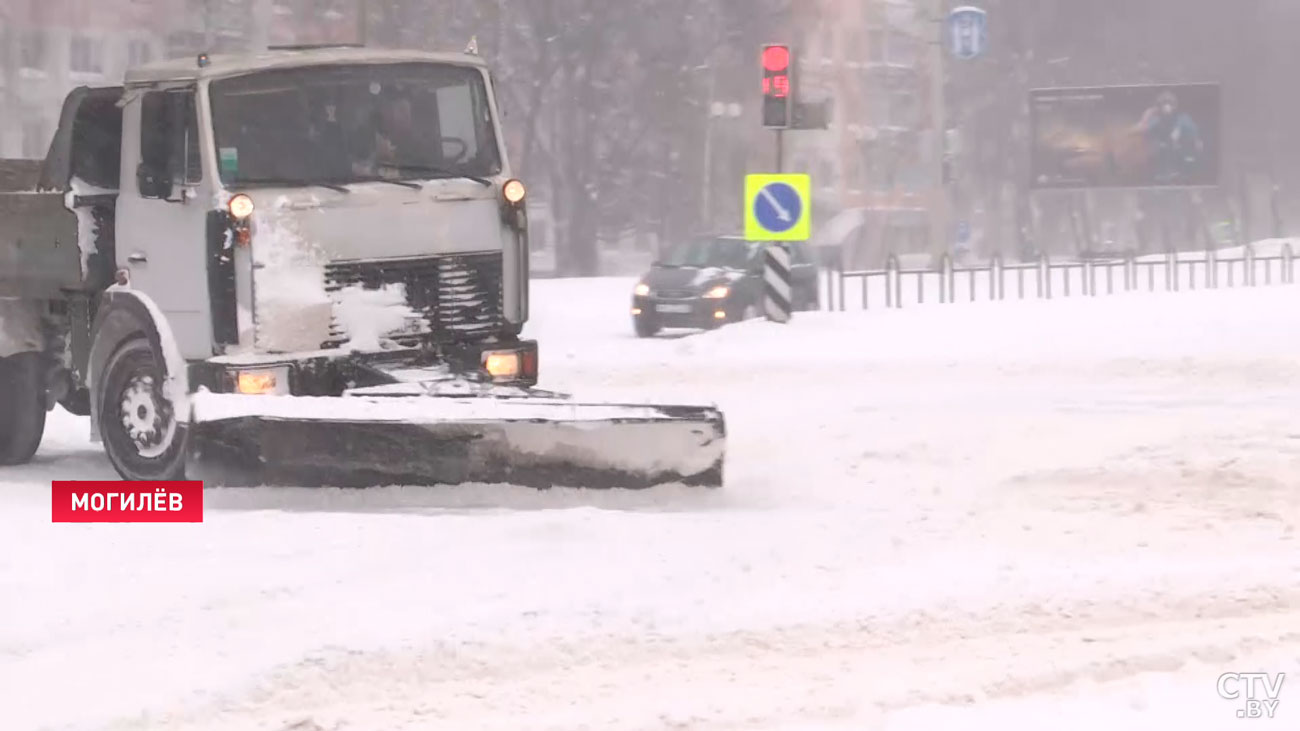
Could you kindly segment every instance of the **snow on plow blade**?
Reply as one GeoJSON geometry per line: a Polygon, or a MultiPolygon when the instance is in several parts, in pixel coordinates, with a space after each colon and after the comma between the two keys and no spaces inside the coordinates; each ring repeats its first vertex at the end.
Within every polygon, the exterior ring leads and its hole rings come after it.
{"type": "Polygon", "coordinates": [[[317,398],[202,394],[195,395],[189,433],[188,476],[212,486],[243,487],[265,486],[360,487],[399,485],[509,484],[538,488],[636,489],[671,483],[721,488],[725,450],[725,422],[718,409],[700,406],[655,406],[573,403],[563,399],[410,396],[317,398]]]}

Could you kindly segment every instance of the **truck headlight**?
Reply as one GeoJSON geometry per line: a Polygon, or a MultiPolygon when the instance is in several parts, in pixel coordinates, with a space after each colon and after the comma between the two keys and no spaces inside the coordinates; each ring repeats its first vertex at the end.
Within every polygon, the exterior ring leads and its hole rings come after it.
{"type": "Polygon", "coordinates": [[[505,380],[517,378],[521,371],[521,359],[518,351],[496,351],[484,353],[484,359],[483,364],[485,369],[494,379],[505,380]]]}
{"type": "Polygon", "coordinates": [[[523,183],[516,179],[511,179],[504,184],[502,188],[502,193],[506,202],[512,205],[520,205],[526,196],[526,189],[523,183]]]}
{"type": "Polygon", "coordinates": [[[251,217],[255,209],[255,204],[250,196],[241,193],[236,195],[231,198],[228,204],[228,208],[230,213],[233,218],[239,221],[244,221],[251,217]]]}
{"type": "Polygon", "coordinates": [[[703,296],[706,299],[722,299],[727,297],[730,293],[729,287],[724,285],[716,286],[707,291],[703,296]]]}
{"type": "Polygon", "coordinates": [[[651,292],[649,285],[643,283],[636,285],[634,292],[636,296],[648,296],[651,292]]]}

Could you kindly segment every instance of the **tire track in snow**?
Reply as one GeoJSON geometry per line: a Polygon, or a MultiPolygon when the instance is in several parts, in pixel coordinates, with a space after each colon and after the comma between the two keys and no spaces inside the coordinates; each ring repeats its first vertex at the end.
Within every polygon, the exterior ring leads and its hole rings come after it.
{"type": "MultiPolygon", "coordinates": [[[[1300,586],[1287,593],[1261,587],[1231,596],[1170,598],[1158,604],[1009,605],[987,614],[928,611],[884,621],[872,620],[689,637],[595,637],[512,646],[438,644],[417,650],[383,653],[344,653],[305,660],[266,679],[256,692],[183,717],[115,724],[122,731],[144,728],[180,731],[256,728],[387,729],[671,729],[704,727],[721,730],[770,729],[776,724],[855,721],[856,727],[900,710],[929,705],[966,705],[1054,692],[1082,683],[1108,683],[1147,673],[1170,673],[1196,662],[1220,667],[1259,650],[1291,649],[1300,657],[1300,586]]],[[[1213,694],[1214,673],[1206,674],[1206,694],[1213,694]]]]}

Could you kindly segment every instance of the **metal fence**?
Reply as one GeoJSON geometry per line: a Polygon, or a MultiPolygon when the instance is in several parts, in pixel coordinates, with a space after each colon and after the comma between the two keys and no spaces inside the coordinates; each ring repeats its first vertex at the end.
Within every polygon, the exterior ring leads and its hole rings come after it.
{"type": "Polygon", "coordinates": [[[1295,284],[1295,255],[1290,243],[1285,243],[1276,254],[1259,255],[1253,246],[1235,249],[1243,254],[1234,256],[1217,251],[1171,253],[1167,255],[1118,257],[1111,259],[1051,261],[1047,256],[1034,261],[1006,264],[999,256],[980,266],[956,265],[946,254],[935,269],[902,269],[896,256],[890,256],[885,269],[856,271],[832,269],[822,272],[822,309],[844,311],[848,309],[899,308],[909,305],[1005,300],[1009,296],[1018,299],[1108,295],[1133,292],[1175,292],[1189,290],[1295,284]]]}

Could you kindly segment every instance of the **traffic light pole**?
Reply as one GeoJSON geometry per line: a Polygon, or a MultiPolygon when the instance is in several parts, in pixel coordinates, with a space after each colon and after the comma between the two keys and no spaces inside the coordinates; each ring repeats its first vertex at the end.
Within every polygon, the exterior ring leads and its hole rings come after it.
{"type": "Polygon", "coordinates": [[[784,173],[784,136],[785,130],[781,129],[775,129],[776,166],[775,171],[777,174],[784,173]]]}

